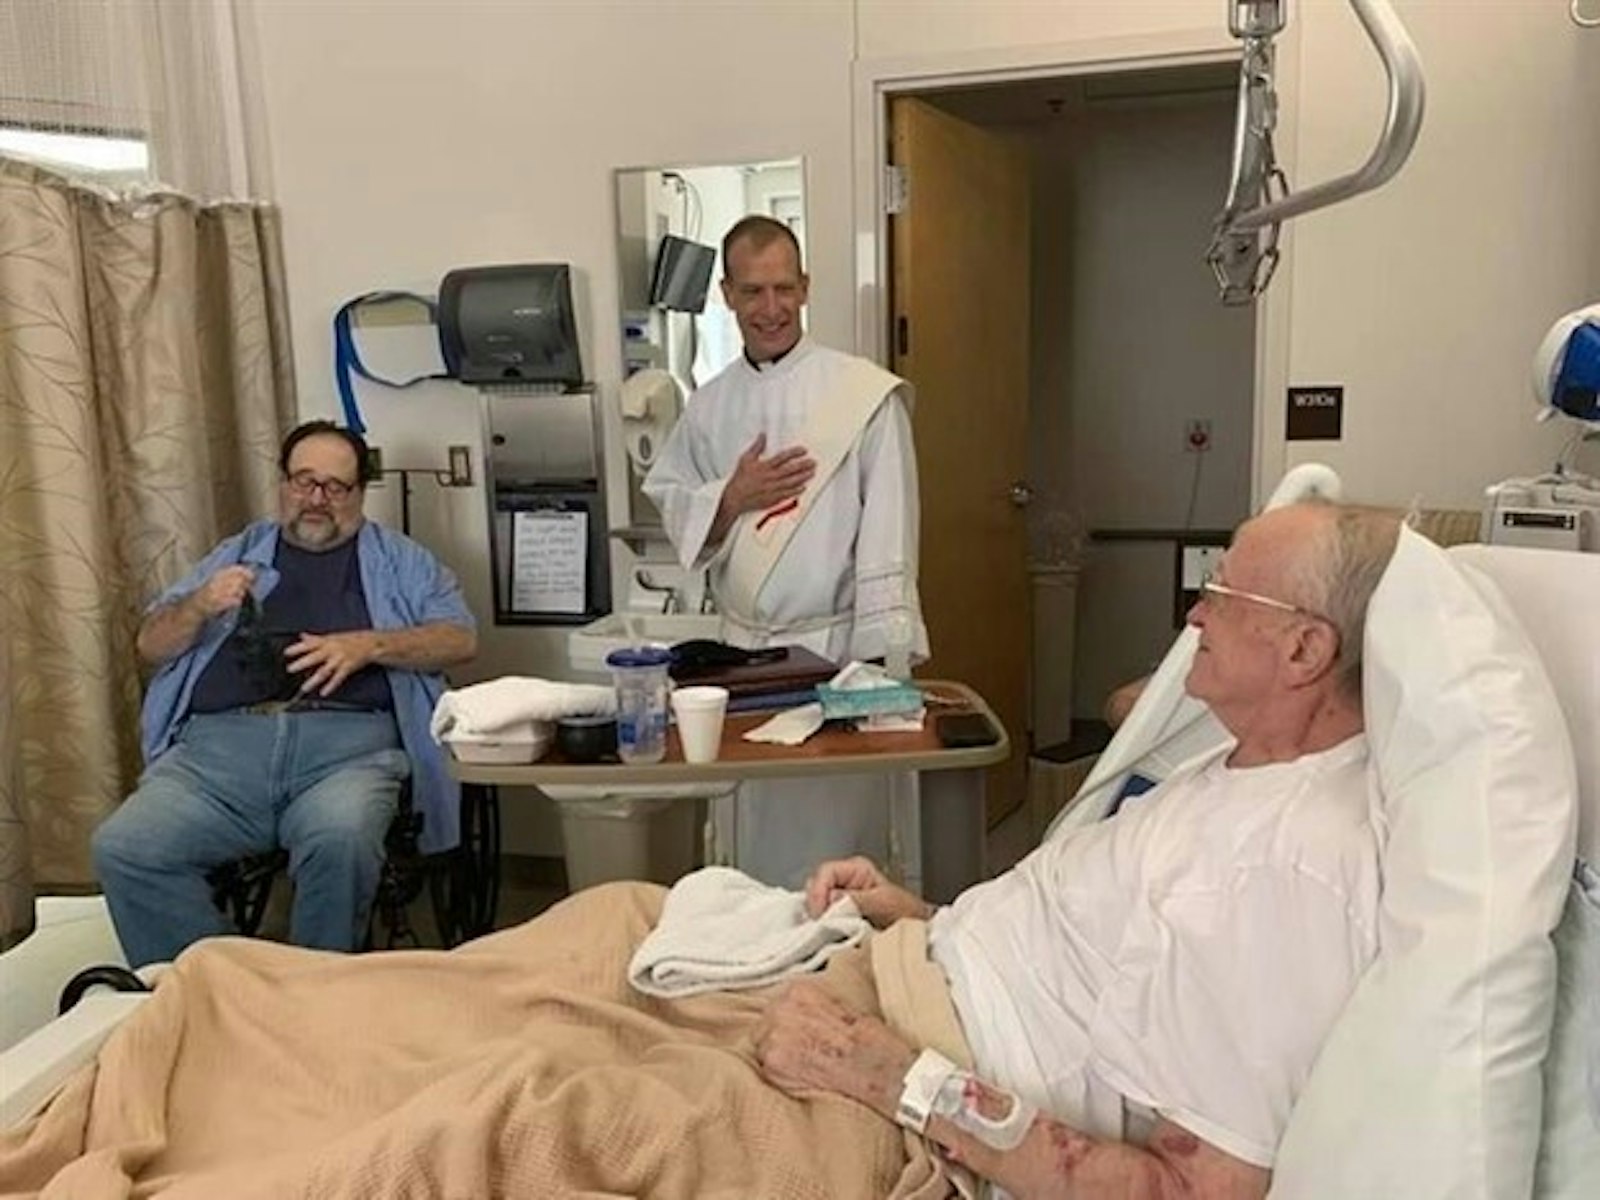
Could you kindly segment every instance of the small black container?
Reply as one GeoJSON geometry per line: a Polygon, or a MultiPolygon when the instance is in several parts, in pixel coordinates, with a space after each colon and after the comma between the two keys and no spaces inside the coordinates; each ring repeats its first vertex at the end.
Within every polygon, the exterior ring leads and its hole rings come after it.
{"type": "Polygon", "coordinates": [[[577,763],[588,763],[615,758],[617,753],[617,728],[615,718],[610,716],[578,716],[561,718],[556,725],[556,743],[563,756],[569,761],[577,763]]]}

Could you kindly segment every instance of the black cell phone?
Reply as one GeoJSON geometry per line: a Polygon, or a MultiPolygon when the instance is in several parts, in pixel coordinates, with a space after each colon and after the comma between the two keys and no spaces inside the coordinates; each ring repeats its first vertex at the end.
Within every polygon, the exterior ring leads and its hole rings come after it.
{"type": "Polygon", "coordinates": [[[941,745],[950,748],[966,748],[992,745],[998,741],[998,734],[986,716],[979,712],[944,713],[935,718],[935,732],[941,745]]]}

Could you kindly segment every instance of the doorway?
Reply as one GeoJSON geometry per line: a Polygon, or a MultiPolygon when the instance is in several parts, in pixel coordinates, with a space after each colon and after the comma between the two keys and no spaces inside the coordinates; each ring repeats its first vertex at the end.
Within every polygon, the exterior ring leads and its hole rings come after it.
{"type": "Polygon", "coordinates": [[[920,85],[887,96],[885,163],[898,210],[884,219],[886,360],[916,386],[915,426],[924,514],[920,578],[933,648],[930,674],[971,681],[988,697],[1027,756],[991,777],[991,826],[1028,804],[1037,827],[1070,795],[1073,779],[1109,736],[1100,712],[1112,688],[1149,670],[1168,647],[1183,615],[1182,546],[1221,541],[1250,512],[1256,392],[1256,311],[1222,306],[1203,254],[1227,179],[1234,118],[1235,63],[1216,62],[953,86],[920,85]],[[1020,162],[1027,202],[1019,221],[1007,172],[1020,162]]]}

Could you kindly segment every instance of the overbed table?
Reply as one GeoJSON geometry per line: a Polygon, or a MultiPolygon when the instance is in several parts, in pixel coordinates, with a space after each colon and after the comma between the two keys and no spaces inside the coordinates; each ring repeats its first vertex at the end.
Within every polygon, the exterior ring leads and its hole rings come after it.
{"type": "MultiPolygon", "coordinates": [[[[699,783],[785,777],[815,778],[823,788],[829,775],[914,773],[920,782],[916,789],[896,789],[891,812],[891,837],[899,853],[904,884],[934,902],[946,902],[982,877],[987,824],[984,793],[986,768],[1008,759],[1011,744],[1003,726],[976,691],[958,682],[916,680],[928,699],[927,717],[920,732],[862,732],[832,723],[801,745],[792,747],[745,741],[741,735],[772,717],[770,712],[732,713],[726,719],[718,761],[701,764],[685,763],[675,727],[669,727],[666,757],[658,764],[634,765],[611,762],[580,764],[565,760],[555,748],[535,763],[523,765],[467,763],[451,756],[450,771],[463,787],[463,840],[482,835],[482,826],[466,829],[466,815],[498,813],[498,787],[560,785],[597,786],[699,783]],[[933,729],[938,714],[963,711],[983,713],[998,737],[992,745],[951,749],[940,744],[933,729]]],[[[495,870],[479,855],[487,877],[470,936],[493,927],[495,870]]]]}

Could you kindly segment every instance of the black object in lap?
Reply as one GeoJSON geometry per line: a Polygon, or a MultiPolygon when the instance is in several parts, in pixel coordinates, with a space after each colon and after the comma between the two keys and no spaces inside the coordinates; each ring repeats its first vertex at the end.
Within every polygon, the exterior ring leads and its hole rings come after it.
{"type": "Polygon", "coordinates": [[[235,633],[228,646],[236,656],[239,671],[250,690],[262,700],[278,700],[289,699],[297,694],[300,681],[288,668],[285,652],[299,636],[297,632],[267,630],[261,607],[252,595],[247,592],[240,607],[235,633]]]}

